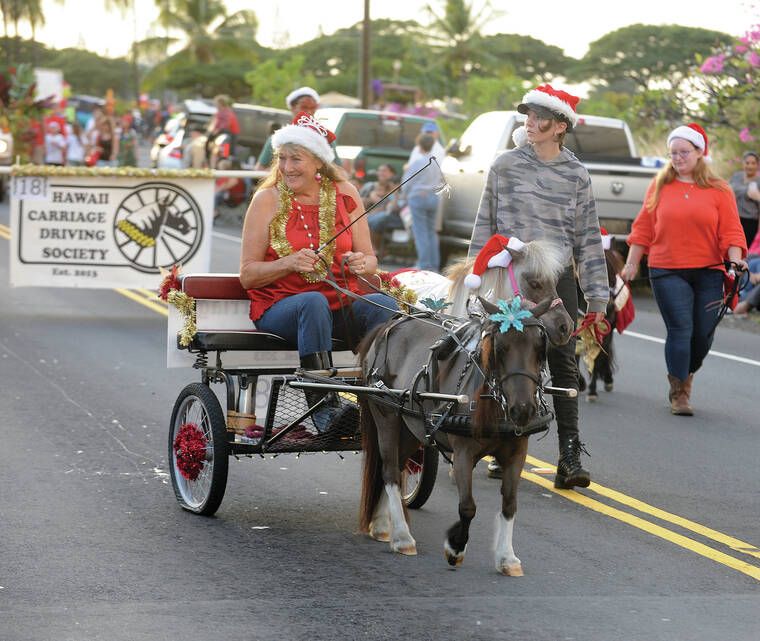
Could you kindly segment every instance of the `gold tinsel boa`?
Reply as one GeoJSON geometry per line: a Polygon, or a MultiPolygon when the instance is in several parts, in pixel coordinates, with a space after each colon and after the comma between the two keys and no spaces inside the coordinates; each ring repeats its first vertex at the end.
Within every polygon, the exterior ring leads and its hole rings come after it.
{"type": "Polygon", "coordinates": [[[183,328],[178,332],[179,345],[186,348],[192,341],[197,331],[196,320],[196,310],[195,299],[183,292],[176,290],[171,290],[167,297],[167,302],[173,305],[178,311],[183,319],[183,328]]]}
{"type": "Polygon", "coordinates": [[[208,169],[189,169],[177,170],[128,167],[114,167],[54,166],[30,164],[12,165],[11,170],[11,175],[16,176],[70,177],[117,177],[140,178],[162,178],[191,179],[203,178],[210,179],[214,177],[213,171],[208,169]]]}
{"type": "MultiPolygon", "coordinates": [[[[279,199],[277,212],[270,224],[270,242],[271,246],[280,258],[293,253],[293,248],[286,236],[286,229],[292,207],[293,193],[281,179],[277,184],[279,199]]],[[[319,247],[325,245],[333,235],[335,231],[336,201],[336,189],[331,180],[323,178],[320,185],[319,198],[319,247]]],[[[332,263],[335,249],[335,243],[330,243],[321,252],[322,260],[318,261],[313,272],[299,272],[300,276],[309,283],[314,283],[323,279],[332,263]]]]}

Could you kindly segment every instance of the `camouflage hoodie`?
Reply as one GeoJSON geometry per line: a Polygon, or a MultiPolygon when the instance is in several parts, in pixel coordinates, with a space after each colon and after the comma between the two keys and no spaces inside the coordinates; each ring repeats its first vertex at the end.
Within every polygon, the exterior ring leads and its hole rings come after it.
{"type": "Polygon", "coordinates": [[[580,284],[590,312],[605,310],[609,295],[606,265],[589,174],[586,169],[571,151],[563,146],[557,158],[547,162],[540,160],[530,144],[500,154],[491,166],[481,199],[472,235],[469,256],[474,257],[493,233],[516,237],[523,241],[542,240],[553,242],[564,249],[568,266],[573,259],[578,272],[580,284]]]}

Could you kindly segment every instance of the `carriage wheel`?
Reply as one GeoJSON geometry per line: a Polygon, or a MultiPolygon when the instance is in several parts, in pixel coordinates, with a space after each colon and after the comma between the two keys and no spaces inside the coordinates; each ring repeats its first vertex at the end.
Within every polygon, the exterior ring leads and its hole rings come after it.
{"type": "Polygon", "coordinates": [[[437,476],[439,456],[436,446],[429,445],[419,447],[415,453],[407,460],[404,470],[405,477],[405,491],[403,497],[405,505],[411,509],[417,509],[422,507],[431,495],[437,476]]]}
{"type": "Polygon", "coordinates": [[[184,388],[177,399],[172,413],[168,447],[168,455],[172,483],[177,500],[184,509],[199,514],[209,516],[214,514],[221,503],[225,492],[228,472],[228,451],[225,419],[218,399],[208,386],[194,382],[184,388]],[[186,456],[182,456],[182,442],[186,443],[185,452],[186,456]]]}

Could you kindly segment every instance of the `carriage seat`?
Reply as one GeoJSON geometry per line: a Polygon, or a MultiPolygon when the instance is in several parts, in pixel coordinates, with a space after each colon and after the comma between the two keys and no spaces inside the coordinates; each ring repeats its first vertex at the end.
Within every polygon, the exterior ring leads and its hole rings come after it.
{"type": "MultiPolygon", "coordinates": [[[[278,335],[256,329],[249,317],[249,297],[240,282],[238,274],[212,273],[214,274],[189,274],[181,276],[181,290],[196,300],[196,334],[187,348],[177,347],[191,351],[273,351],[292,350],[296,347],[278,335]]],[[[333,351],[345,349],[341,341],[333,340],[333,351]]]]}

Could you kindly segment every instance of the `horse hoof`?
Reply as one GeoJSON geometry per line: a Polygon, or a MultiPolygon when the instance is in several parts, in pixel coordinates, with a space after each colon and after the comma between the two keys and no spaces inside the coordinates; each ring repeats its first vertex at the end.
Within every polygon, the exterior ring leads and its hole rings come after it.
{"type": "Polygon", "coordinates": [[[401,546],[396,547],[394,551],[400,554],[408,556],[413,556],[417,555],[417,550],[415,544],[406,544],[401,546]]]}
{"type": "Polygon", "coordinates": [[[604,387],[605,391],[609,392],[613,391],[613,383],[605,383],[604,387]]]}
{"type": "Polygon", "coordinates": [[[373,540],[381,542],[390,542],[390,533],[381,531],[374,531],[370,530],[369,535],[373,540]]]}
{"type": "Polygon", "coordinates": [[[588,394],[587,397],[587,402],[592,403],[596,402],[598,399],[598,395],[596,394],[588,394]]]}
{"type": "Polygon", "coordinates": [[[444,547],[444,556],[448,564],[453,567],[457,567],[461,566],[464,560],[465,555],[466,551],[466,547],[459,552],[455,551],[446,539],[444,547]]]}
{"type": "Polygon", "coordinates": [[[524,576],[522,568],[521,563],[511,564],[505,565],[500,568],[500,573],[505,576],[509,576],[518,577],[524,576]]]}

